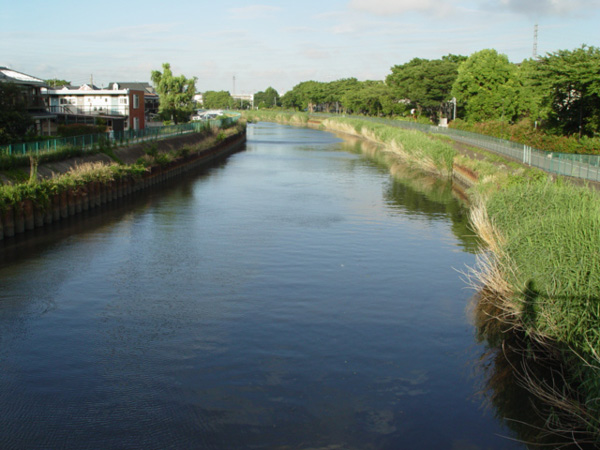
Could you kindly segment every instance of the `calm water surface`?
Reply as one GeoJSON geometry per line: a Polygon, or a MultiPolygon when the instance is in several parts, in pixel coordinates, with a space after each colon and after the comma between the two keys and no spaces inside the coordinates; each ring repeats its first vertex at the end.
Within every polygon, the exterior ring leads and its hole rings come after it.
{"type": "Polygon", "coordinates": [[[476,397],[481,381],[473,367],[481,353],[465,310],[472,294],[457,271],[474,263],[473,242],[466,227],[465,211],[453,197],[423,191],[407,181],[393,180],[385,169],[330,133],[262,123],[249,126],[246,150],[213,167],[99,217],[77,221],[70,230],[43,232],[33,241],[6,241],[0,247],[0,449],[469,449],[513,449],[522,447],[503,437],[512,435],[476,397]]]}

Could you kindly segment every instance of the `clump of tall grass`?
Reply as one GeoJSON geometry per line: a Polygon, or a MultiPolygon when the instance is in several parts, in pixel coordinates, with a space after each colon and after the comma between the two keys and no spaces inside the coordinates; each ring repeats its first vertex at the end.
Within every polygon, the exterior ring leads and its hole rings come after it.
{"type": "MultiPolygon", "coordinates": [[[[529,298],[542,305],[532,312],[531,320],[535,320],[536,327],[546,329],[570,342],[573,333],[567,333],[563,325],[553,324],[551,317],[542,317],[532,314],[542,307],[546,311],[562,308],[567,298],[569,308],[563,311],[568,316],[552,314],[554,318],[564,324],[565,319],[581,321],[581,316],[570,307],[579,302],[587,305],[591,301],[598,303],[600,294],[600,200],[595,192],[567,184],[546,183],[517,184],[498,191],[489,197],[486,209],[505,240],[501,247],[522,275],[513,276],[510,282],[528,292],[529,298]],[[574,312],[578,317],[573,317],[574,312]]],[[[597,334],[594,339],[600,349],[600,330],[596,327],[597,334]]],[[[598,324],[599,317],[595,315],[592,324],[598,324]]]]}
{"type": "Polygon", "coordinates": [[[600,201],[596,192],[564,183],[546,182],[514,183],[492,193],[473,210],[472,223],[481,239],[486,243],[488,251],[481,256],[479,264],[472,274],[484,292],[490,294],[479,299],[478,310],[493,311],[489,318],[520,329],[537,342],[560,352],[568,367],[567,382],[581,393],[582,401],[576,404],[564,398],[550,386],[533,379],[529,379],[529,388],[540,397],[553,400],[557,408],[571,404],[574,414],[580,415],[587,426],[599,427],[600,396],[600,201]]]}

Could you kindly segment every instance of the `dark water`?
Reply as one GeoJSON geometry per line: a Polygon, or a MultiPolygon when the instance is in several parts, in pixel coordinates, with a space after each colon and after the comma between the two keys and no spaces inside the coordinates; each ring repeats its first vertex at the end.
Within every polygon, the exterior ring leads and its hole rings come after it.
{"type": "Polygon", "coordinates": [[[0,247],[0,449],[10,449],[502,449],[522,448],[504,437],[512,435],[476,395],[481,383],[475,363],[482,353],[465,310],[472,294],[458,272],[474,262],[474,243],[466,224],[465,211],[447,187],[391,178],[381,162],[361,155],[356,147],[324,132],[263,123],[249,126],[247,149],[214,167],[97,218],[75,222],[72,229],[40,233],[35,241],[1,243],[0,247]]]}

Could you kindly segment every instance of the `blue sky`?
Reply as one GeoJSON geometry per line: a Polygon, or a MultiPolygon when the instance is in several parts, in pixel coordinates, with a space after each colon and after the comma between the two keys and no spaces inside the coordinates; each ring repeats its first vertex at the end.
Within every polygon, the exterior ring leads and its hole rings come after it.
{"type": "Polygon", "coordinates": [[[51,2],[36,0],[14,1],[0,0],[0,65],[41,78],[58,78],[81,84],[93,79],[96,85],[105,86],[112,81],[149,81],[152,69],[162,70],[162,63],[169,62],[175,73],[198,77],[197,90],[227,90],[236,93],[250,93],[273,87],[282,94],[303,80],[331,81],[342,78],[384,79],[393,65],[405,63],[415,57],[434,59],[450,53],[468,55],[485,48],[494,48],[516,63],[532,56],[534,25],[538,22],[538,54],[579,47],[583,44],[600,47],[600,0],[458,0],[442,2],[438,0],[308,0],[301,1],[241,0],[216,1],[190,0],[103,1],[94,3],[66,0],[51,2]]]}

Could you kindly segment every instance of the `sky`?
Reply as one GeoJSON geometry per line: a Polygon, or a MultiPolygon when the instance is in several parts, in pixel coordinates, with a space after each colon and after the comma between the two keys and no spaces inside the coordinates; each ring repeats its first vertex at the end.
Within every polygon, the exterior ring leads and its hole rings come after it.
{"type": "Polygon", "coordinates": [[[92,82],[102,88],[113,82],[150,81],[151,70],[162,70],[163,63],[170,63],[174,74],[197,78],[196,91],[225,90],[236,94],[261,92],[270,86],[282,94],[304,80],[329,81],[352,77],[362,80],[384,80],[394,65],[401,65],[414,58],[437,59],[450,53],[468,56],[482,49],[493,48],[516,63],[533,56],[535,24],[538,24],[537,54],[542,55],[564,49],[571,50],[585,45],[600,47],[600,0],[344,0],[275,1],[271,0],[179,0],[171,2],[163,0],[109,0],[93,3],[70,0],[26,0],[20,1],[0,0],[0,65],[43,79],[65,79],[76,85],[92,82]]]}

